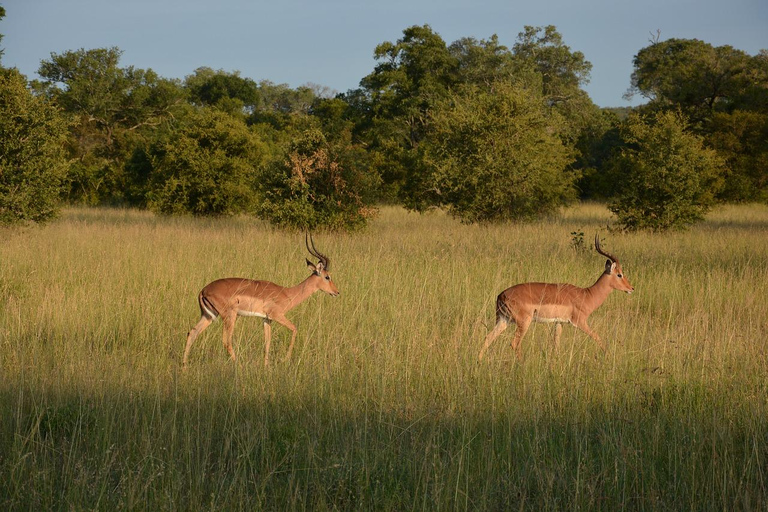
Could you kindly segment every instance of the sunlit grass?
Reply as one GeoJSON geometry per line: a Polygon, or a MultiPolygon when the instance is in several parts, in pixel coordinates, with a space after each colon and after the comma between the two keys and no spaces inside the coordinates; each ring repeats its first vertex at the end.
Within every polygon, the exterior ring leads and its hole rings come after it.
{"type": "Polygon", "coordinates": [[[167,219],[132,210],[70,209],[59,221],[42,228],[4,231],[0,259],[0,505],[4,509],[415,509],[765,509],[768,472],[768,304],[768,207],[726,206],[689,231],[660,235],[610,233],[610,213],[600,204],[586,204],[535,224],[467,227],[442,214],[418,215],[387,206],[367,231],[350,235],[315,234],[318,249],[330,256],[339,299],[317,294],[288,314],[300,330],[291,362],[283,361],[290,333],[279,325],[273,328],[272,366],[263,368],[263,330],[257,318],[238,319],[234,342],[238,363],[227,360],[218,322],[197,339],[186,374],[179,368],[186,334],[199,317],[195,294],[209,281],[223,276],[248,276],[291,286],[307,276],[302,234],[280,232],[251,219],[167,219]],[[559,351],[553,347],[551,325],[533,326],[523,342],[524,361],[518,364],[510,347],[511,329],[496,342],[480,365],[476,360],[484,335],[492,325],[495,296],[509,285],[530,280],[592,285],[602,271],[603,259],[588,247],[596,231],[621,262],[636,294],[612,294],[590,321],[610,347],[604,357],[590,337],[566,326],[559,351]],[[578,250],[572,232],[583,232],[587,250],[578,250]]]}

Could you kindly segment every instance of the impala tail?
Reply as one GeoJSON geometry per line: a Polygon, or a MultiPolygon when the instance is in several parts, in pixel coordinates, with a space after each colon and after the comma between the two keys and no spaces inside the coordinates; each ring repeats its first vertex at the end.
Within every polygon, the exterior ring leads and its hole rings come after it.
{"type": "Polygon", "coordinates": [[[506,300],[505,293],[502,293],[497,296],[496,305],[496,320],[497,324],[501,319],[507,322],[507,323],[512,322],[512,315],[506,300]]]}
{"type": "Polygon", "coordinates": [[[208,298],[204,296],[203,292],[201,291],[198,297],[199,306],[201,311],[201,315],[209,320],[213,320],[219,316],[219,312],[218,311],[208,298]]]}

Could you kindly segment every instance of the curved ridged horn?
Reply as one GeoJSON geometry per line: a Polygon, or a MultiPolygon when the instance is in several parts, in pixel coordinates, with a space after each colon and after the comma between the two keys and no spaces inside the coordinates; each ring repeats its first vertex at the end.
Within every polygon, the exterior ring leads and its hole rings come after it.
{"type": "Polygon", "coordinates": [[[313,239],[311,234],[307,232],[305,235],[305,242],[308,252],[313,256],[319,259],[326,271],[328,270],[330,265],[330,261],[328,257],[319,252],[315,247],[313,239]],[[311,243],[311,249],[310,246],[310,241],[311,243]]]}
{"type": "Polygon", "coordinates": [[[597,233],[595,236],[595,248],[598,253],[608,258],[613,262],[618,264],[618,259],[614,256],[602,250],[600,246],[599,237],[597,233]]]}

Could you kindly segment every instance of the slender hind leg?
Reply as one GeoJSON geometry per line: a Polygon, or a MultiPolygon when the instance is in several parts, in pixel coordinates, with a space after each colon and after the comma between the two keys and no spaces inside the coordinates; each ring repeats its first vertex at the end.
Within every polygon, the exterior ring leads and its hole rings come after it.
{"type": "Polygon", "coordinates": [[[516,321],[517,326],[512,344],[512,348],[516,351],[517,360],[522,361],[521,341],[528,329],[532,321],[531,317],[523,319],[516,321]]]}
{"type": "Polygon", "coordinates": [[[183,357],[183,368],[186,369],[187,367],[189,353],[194,342],[197,337],[201,333],[212,323],[213,319],[203,315],[199,321],[189,332],[187,338],[186,345],[183,357]]]}
{"type": "Polygon", "coordinates": [[[507,319],[502,316],[498,316],[497,321],[495,326],[488,334],[485,339],[484,344],[478,356],[478,361],[482,360],[486,351],[496,338],[508,327],[509,323],[507,319]]]}
{"type": "Polygon", "coordinates": [[[232,338],[235,324],[237,317],[236,311],[223,316],[222,319],[224,324],[223,333],[223,343],[230,356],[233,361],[236,361],[236,357],[232,345],[232,338]]]}

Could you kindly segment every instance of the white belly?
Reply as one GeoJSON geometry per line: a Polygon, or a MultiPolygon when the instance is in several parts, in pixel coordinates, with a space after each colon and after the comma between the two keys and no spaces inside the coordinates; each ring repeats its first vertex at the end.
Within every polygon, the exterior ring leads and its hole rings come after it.
{"type": "Polygon", "coordinates": [[[552,318],[535,316],[534,315],[533,320],[538,323],[570,323],[569,319],[553,317],[552,318]]]}
{"type": "Polygon", "coordinates": [[[256,317],[267,318],[267,315],[263,313],[259,312],[250,311],[244,310],[238,310],[238,315],[241,316],[256,317]]]}

